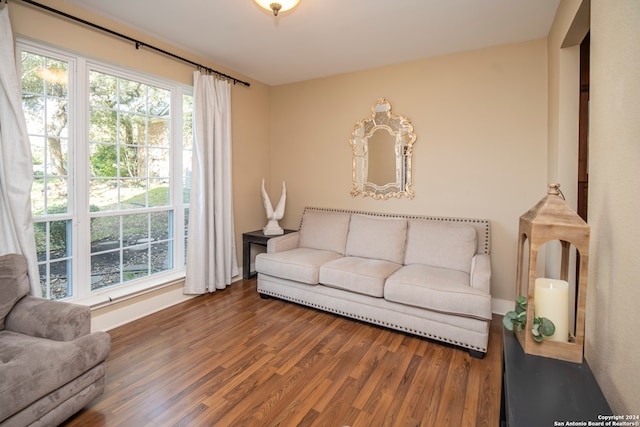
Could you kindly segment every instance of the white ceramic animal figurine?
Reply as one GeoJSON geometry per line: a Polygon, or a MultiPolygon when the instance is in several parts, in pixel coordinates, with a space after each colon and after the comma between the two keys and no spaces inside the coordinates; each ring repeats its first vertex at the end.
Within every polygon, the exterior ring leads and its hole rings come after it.
{"type": "Polygon", "coordinates": [[[284,230],[279,226],[278,221],[283,218],[284,214],[286,197],[286,189],[285,182],[282,183],[282,192],[280,200],[274,212],[269,196],[265,189],[264,179],[262,179],[262,196],[268,222],[263,229],[264,235],[280,235],[284,234],[284,230]]]}

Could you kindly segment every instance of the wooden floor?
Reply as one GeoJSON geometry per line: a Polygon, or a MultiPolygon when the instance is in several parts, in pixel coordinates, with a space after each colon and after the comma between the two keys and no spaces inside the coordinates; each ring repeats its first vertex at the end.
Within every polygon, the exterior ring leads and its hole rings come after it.
{"type": "Polygon", "coordinates": [[[66,426],[337,426],[497,426],[499,421],[501,370],[501,319],[497,317],[492,322],[488,354],[481,360],[471,358],[465,350],[355,321],[276,299],[263,300],[257,295],[255,279],[236,283],[225,290],[190,300],[110,331],[113,348],[107,362],[107,383],[104,395],[67,422],[66,426]]]}

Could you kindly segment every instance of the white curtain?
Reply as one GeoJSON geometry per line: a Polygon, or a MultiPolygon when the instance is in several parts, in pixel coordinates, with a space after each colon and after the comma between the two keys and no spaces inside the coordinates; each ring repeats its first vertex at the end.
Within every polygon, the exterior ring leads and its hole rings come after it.
{"type": "Polygon", "coordinates": [[[194,74],[194,126],[193,157],[188,235],[187,270],[184,290],[185,294],[201,294],[225,288],[238,273],[236,254],[232,191],[231,120],[230,87],[229,82],[196,72],[194,74]]]}
{"type": "Polygon", "coordinates": [[[30,194],[33,178],[31,149],[22,105],[21,85],[17,75],[13,38],[7,4],[0,11],[0,254],[17,253],[25,255],[27,259],[32,295],[41,296],[35,241],[32,219],[30,194]]]}

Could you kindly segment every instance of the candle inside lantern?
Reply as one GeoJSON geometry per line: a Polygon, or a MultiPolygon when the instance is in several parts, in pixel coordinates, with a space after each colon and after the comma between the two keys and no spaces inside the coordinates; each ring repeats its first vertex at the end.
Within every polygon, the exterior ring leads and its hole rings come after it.
{"type": "Polygon", "coordinates": [[[534,295],[535,317],[546,317],[554,323],[555,328],[555,332],[552,336],[544,338],[554,341],[568,342],[568,281],[545,278],[537,278],[535,282],[535,291],[534,295]]]}

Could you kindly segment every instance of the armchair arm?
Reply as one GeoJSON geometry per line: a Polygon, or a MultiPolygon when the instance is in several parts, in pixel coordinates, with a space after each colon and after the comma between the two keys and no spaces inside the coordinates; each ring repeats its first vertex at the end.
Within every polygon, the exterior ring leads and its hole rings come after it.
{"type": "Polygon", "coordinates": [[[490,293],[490,280],[491,276],[490,257],[488,254],[476,254],[472,260],[472,265],[470,277],[470,287],[478,289],[490,293]]]}
{"type": "Polygon", "coordinates": [[[267,252],[269,253],[280,252],[296,248],[298,247],[299,237],[299,231],[291,233],[269,239],[267,243],[267,252]]]}
{"type": "Polygon", "coordinates": [[[32,336],[60,341],[70,341],[90,333],[91,323],[91,316],[89,307],[60,301],[54,301],[25,295],[12,309],[5,319],[5,329],[32,336]]]}

